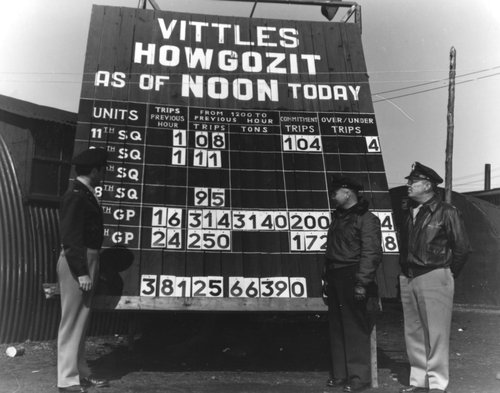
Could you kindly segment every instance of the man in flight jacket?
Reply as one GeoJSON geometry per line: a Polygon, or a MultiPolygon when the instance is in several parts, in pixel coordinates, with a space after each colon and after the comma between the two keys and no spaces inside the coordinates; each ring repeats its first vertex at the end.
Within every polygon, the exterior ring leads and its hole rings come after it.
{"type": "Polygon", "coordinates": [[[470,250],[469,241],[460,212],[452,205],[441,201],[436,186],[444,181],[433,169],[415,161],[407,178],[408,195],[415,205],[409,210],[401,230],[401,249],[400,260],[402,272],[400,278],[401,298],[404,315],[405,340],[410,367],[410,385],[400,389],[400,393],[445,393],[449,382],[449,344],[454,292],[454,280],[462,270],[470,250]]]}
{"type": "Polygon", "coordinates": [[[358,194],[363,187],[354,180],[344,177],[336,178],[332,181],[332,201],[336,207],[328,233],[325,263],[325,275],[326,287],[324,292],[327,296],[332,368],[327,385],[331,387],[342,386],[345,392],[357,392],[368,388],[371,382],[370,343],[370,336],[373,326],[367,307],[369,297],[377,297],[375,273],[382,257],[380,221],[374,214],[368,211],[368,202],[358,194]]]}

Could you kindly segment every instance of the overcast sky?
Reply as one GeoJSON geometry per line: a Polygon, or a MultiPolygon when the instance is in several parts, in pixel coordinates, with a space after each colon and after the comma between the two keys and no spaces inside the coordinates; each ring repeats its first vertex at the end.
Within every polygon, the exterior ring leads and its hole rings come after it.
{"type": "MultiPolygon", "coordinates": [[[[363,33],[362,38],[386,170],[390,187],[402,185],[413,161],[417,160],[432,167],[444,177],[448,94],[449,54],[452,45],[457,49],[457,68],[455,110],[455,129],[453,185],[455,191],[482,190],[484,182],[484,165],[489,162],[492,167],[492,188],[500,187],[500,132],[497,117],[500,113],[500,0],[359,0],[362,10],[363,33]]],[[[120,6],[137,7],[138,0],[24,0],[0,2],[0,94],[77,113],[92,3],[120,6]]],[[[241,16],[250,16],[253,4],[210,0],[156,0],[162,10],[241,16]]],[[[324,21],[318,7],[283,5],[268,5],[258,3],[253,17],[262,17],[324,21]]]]}

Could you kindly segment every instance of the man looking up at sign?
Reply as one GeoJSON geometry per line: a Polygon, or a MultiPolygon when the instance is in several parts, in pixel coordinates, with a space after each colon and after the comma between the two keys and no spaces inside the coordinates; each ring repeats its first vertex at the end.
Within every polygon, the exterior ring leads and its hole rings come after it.
{"type": "Polygon", "coordinates": [[[408,195],[415,203],[415,207],[410,209],[401,229],[401,250],[400,259],[402,271],[400,278],[401,298],[404,316],[404,330],[408,357],[411,368],[410,375],[410,385],[399,389],[401,393],[427,392],[434,393],[445,393],[449,380],[449,343],[454,291],[454,280],[462,269],[469,252],[469,243],[462,219],[457,209],[453,206],[440,200],[436,191],[438,185],[444,180],[432,169],[415,161],[407,178],[408,195]]]}
{"type": "Polygon", "coordinates": [[[93,377],[85,359],[85,339],[92,297],[97,281],[99,266],[99,253],[103,240],[103,213],[96,197],[94,189],[103,179],[108,151],[101,149],[90,149],[82,152],[73,159],[77,177],[62,198],[60,206],[60,232],[62,248],[57,267],[61,301],[61,319],[58,332],[57,385],[60,392],[85,392],[87,386],[103,387],[109,385],[108,381],[93,377]]]}
{"type": "Polygon", "coordinates": [[[331,186],[333,203],[336,208],[332,216],[332,222],[328,232],[324,274],[325,284],[324,292],[328,306],[329,333],[332,367],[327,386],[332,387],[343,386],[343,392],[359,392],[369,387],[371,380],[370,338],[373,322],[367,309],[368,299],[378,297],[375,281],[375,273],[382,257],[380,220],[368,210],[368,202],[359,195],[362,186],[352,179],[345,177],[334,177],[331,186]]]}

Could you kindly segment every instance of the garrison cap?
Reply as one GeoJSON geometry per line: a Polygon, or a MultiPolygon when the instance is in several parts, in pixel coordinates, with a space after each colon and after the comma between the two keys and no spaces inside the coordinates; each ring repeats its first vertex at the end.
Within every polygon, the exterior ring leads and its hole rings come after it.
{"type": "Polygon", "coordinates": [[[332,179],[331,186],[332,190],[336,190],[340,188],[346,188],[357,192],[363,189],[363,186],[359,183],[351,178],[338,176],[333,176],[332,179]]]}
{"type": "Polygon", "coordinates": [[[419,180],[427,180],[433,183],[438,184],[442,183],[443,179],[432,169],[418,162],[413,162],[412,169],[409,175],[404,179],[419,180]]]}
{"type": "Polygon", "coordinates": [[[72,163],[75,165],[93,167],[101,167],[105,165],[107,160],[107,151],[101,148],[95,148],[89,149],[83,151],[73,158],[72,163]]]}

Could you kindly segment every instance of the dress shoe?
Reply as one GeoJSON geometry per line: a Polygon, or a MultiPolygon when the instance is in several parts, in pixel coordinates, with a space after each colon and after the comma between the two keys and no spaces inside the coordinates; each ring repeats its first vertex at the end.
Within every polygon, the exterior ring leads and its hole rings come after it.
{"type": "Polygon", "coordinates": [[[338,378],[329,378],[327,381],[326,386],[329,387],[340,387],[345,385],[347,380],[346,379],[338,378]]]}
{"type": "Polygon", "coordinates": [[[419,387],[411,385],[401,388],[399,391],[399,393],[426,393],[430,390],[427,388],[423,387],[419,387]]]}
{"type": "Polygon", "coordinates": [[[61,393],[68,392],[73,392],[86,393],[87,391],[85,388],[79,385],[71,385],[73,386],[63,387],[58,387],[58,391],[61,393]]]}
{"type": "Polygon", "coordinates": [[[346,393],[355,392],[360,392],[370,388],[370,383],[363,383],[355,380],[353,381],[352,381],[348,384],[344,385],[343,390],[343,392],[348,392],[346,393]]]}
{"type": "Polygon", "coordinates": [[[80,382],[82,386],[88,387],[93,386],[97,388],[108,387],[110,386],[109,381],[105,379],[99,379],[91,375],[92,376],[85,377],[80,379],[80,382]]]}

